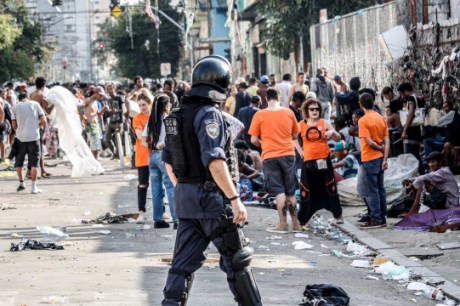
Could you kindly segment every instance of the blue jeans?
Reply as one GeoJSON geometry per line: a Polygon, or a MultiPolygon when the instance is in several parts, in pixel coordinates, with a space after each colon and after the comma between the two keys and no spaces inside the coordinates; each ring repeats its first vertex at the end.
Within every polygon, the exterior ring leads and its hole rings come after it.
{"type": "Polygon", "coordinates": [[[368,205],[371,212],[371,219],[379,223],[386,222],[387,209],[386,196],[386,192],[384,186],[384,172],[382,169],[383,158],[378,158],[373,160],[362,163],[363,177],[362,184],[363,182],[363,194],[366,200],[368,205]]]}
{"type": "Polygon", "coordinates": [[[153,218],[154,221],[163,221],[163,214],[164,204],[163,200],[165,195],[165,188],[167,196],[171,215],[171,217],[175,223],[177,219],[174,212],[174,200],[173,202],[174,187],[168,175],[164,164],[162,160],[162,151],[151,151],[149,161],[149,165],[151,185],[152,196],[153,218]]]}

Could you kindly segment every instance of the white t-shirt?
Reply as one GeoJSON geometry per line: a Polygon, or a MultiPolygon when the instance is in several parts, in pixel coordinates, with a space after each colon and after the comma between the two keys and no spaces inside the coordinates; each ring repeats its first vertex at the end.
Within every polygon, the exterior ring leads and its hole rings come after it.
{"type": "Polygon", "coordinates": [[[13,107],[12,112],[12,120],[16,120],[17,125],[16,136],[21,142],[28,142],[35,141],[40,139],[39,124],[39,118],[45,115],[41,106],[35,101],[25,100],[24,102],[19,102],[13,107]]]}
{"type": "Polygon", "coordinates": [[[285,107],[289,107],[289,102],[288,100],[289,92],[292,86],[290,82],[288,81],[282,81],[281,83],[277,84],[277,88],[278,88],[281,94],[281,106],[285,107]]]}

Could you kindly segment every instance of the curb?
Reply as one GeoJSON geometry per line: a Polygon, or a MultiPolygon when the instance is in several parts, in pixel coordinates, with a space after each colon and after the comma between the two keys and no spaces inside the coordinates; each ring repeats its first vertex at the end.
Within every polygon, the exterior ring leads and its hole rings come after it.
{"type": "Polygon", "coordinates": [[[347,221],[343,224],[333,224],[337,227],[355,239],[381,254],[389,257],[393,262],[411,269],[412,272],[422,275],[422,281],[429,280],[433,282],[445,282],[444,284],[439,286],[439,287],[447,297],[460,302],[460,288],[452,282],[446,279],[440,275],[424,266],[420,261],[412,261],[391,246],[371,236],[368,231],[364,231],[359,229],[351,223],[347,221]]]}

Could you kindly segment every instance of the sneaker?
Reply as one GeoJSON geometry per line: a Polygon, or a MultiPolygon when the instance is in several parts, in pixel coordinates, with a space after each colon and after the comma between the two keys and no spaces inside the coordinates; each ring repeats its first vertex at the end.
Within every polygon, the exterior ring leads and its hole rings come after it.
{"type": "Polygon", "coordinates": [[[37,194],[42,193],[42,190],[41,190],[37,188],[33,189],[32,189],[31,193],[33,194],[37,194]]]}
{"type": "Polygon", "coordinates": [[[174,222],[173,229],[176,230],[177,230],[178,226],[178,222],[176,222],[178,221],[174,222]]]}
{"type": "Polygon", "coordinates": [[[370,229],[386,227],[386,224],[382,223],[379,223],[373,220],[370,220],[370,221],[364,224],[360,225],[360,228],[364,230],[365,229],[370,229]]]}
{"type": "Polygon", "coordinates": [[[338,224],[344,224],[344,221],[343,216],[339,216],[339,217],[335,219],[335,223],[338,224]]]}
{"type": "Polygon", "coordinates": [[[364,215],[356,222],[362,223],[366,223],[370,221],[371,219],[372,218],[368,215],[364,215]]]}
{"type": "Polygon", "coordinates": [[[302,232],[301,226],[300,226],[298,222],[294,223],[296,224],[292,224],[292,231],[293,233],[297,233],[302,232]]]}
{"type": "Polygon", "coordinates": [[[267,232],[283,234],[287,234],[289,232],[288,229],[288,224],[283,225],[279,224],[276,226],[271,228],[267,228],[266,230],[267,232]]]}
{"type": "Polygon", "coordinates": [[[17,189],[18,192],[22,191],[26,189],[25,186],[21,186],[21,184],[17,189]]]}
{"type": "Polygon", "coordinates": [[[168,223],[164,221],[155,221],[154,224],[154,228],[160,229],[163,228],[168,228],[170,227],[169,223],[168,223]]]}

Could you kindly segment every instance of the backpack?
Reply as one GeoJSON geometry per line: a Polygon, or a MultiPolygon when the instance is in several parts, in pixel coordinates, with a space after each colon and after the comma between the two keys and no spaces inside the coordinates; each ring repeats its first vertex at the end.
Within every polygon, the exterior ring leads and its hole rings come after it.
{"type": "Polygon", "coordinates": [[[314,306],[318,305],[325,306],[348,306],[350,301],[348,294],[340,287],[330,284],[315,284],[313,285],[307,285],[304,294],[304,298],[301,304],[298,305],[305,306],[314,306]]]}

